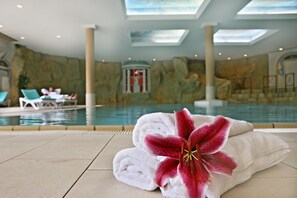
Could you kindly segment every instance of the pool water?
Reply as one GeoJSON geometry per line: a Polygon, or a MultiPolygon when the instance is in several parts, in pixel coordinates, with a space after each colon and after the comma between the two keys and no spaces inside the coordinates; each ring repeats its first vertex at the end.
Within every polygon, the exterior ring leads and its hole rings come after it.
{"type": "Polygon", "coordinates": [[[192,114],[215,115],[221,115],[241,120],[245,120],[254,123],[264,123],[287,122],[297,122],[297,104],[291,104],[282,105],[278,104],[271,105],[255,104],[230,104],[220,107],[214,107],[211,109],[196,107],[192,104],[147,104],[143,105],[127,105],[105,106],[93,108],[70,110],[61,110],[53,112],[38,112],[21,116],[5,117],[0,117],[0,125],[77,125],[135,125],[138,118],[143,115],[148,113],[159,112],[173,113],[174,111],[178,111],[186,107],[192,114]]]}

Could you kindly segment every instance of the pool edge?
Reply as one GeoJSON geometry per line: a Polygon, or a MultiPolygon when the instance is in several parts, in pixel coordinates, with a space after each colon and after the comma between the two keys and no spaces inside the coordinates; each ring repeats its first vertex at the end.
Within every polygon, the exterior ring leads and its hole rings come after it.
{"type": "MultiPolygon", "coordinates": [[[[101,131],[111,131],[128,132],[132,132],[134,128],[134,125],[81,125],[61,126],[53,125],[37,126],[15,125],[7,125],[5,126],[0,126],[0,132],[3,131],[19,131],[17,132],[24,131],[65,131],[63,130],[70,131],[94,131],[92,132],[101,131]]],[[[297,123],[252,123],[255,129],[265,129],[265,128],[269,129],[280,128],[297,128],[297,123]]]]}
{"type": "Polygon", "coordinates": [[[61,126],[52,125],[41,126],[37,126],[17,125],[7,125],[5,126],[0,126],[0,132],[15,131],[19,131],[17,132],[24,131],[95,131],[93,132],[100,131],[111,131],[128,132],[132,132],[135,126],[131,125],[81,125],[61,126]]]}

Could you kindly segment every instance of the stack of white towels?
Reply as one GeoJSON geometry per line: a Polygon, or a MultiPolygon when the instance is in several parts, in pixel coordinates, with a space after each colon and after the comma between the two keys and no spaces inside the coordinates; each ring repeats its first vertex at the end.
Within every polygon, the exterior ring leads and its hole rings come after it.
{"type": "MultiPolygon", "coordinates": [[[[254,173],[272,166],[280,162],[286,157],[290,150],[288,145],[283,141],[274,135],[266,133],[254,131],[253,125],[249,122],[226,118],[231,122],[231,126],[228,140],[222,150],[232,156],[237,163],[237,168],[233,170],[232,176],[223,175],[212,173],[212,180],[206,193],[207,198],[219,198],[222,194],[236,185],[248,180],[254,173]]],[[[113,161],[113,173],[117,180],[126,184],[148,191],[152,191],[158,188],[154,180],[154,175],[159,163],[165,158],[152,155],[144,142],[145,136],[149,134],[160,134],[164,136],[169,135],[177,135],[175,124],[175,115],[168,113],[152,113],[141,116],[138,120],[133,131],[133,143],[135,147],[123,149],[116,154],[113,161]]],[[[187,197],[187,192],[179,177],[168,179],[166,187],[160,187],[162,193],[164,197],[177,198],[187,197]]],[[[196,128],[206,123],[212,123],[216,116],[192,115],[196,128]]]]}

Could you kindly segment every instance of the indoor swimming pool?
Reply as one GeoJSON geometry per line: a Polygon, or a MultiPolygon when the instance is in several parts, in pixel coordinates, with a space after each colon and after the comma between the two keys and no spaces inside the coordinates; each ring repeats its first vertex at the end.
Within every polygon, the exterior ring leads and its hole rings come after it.
{"type": "Polygon", "coordinates": [[[57,110],[49,112],[38,112],[28,113],[18,116],[0,116],[0,125],[41,125],[39,126],[47,125],[88,125],[135,125],[138,118],[145,114],[156,112],[160,112],[173,113],[187,107],[192,114],[215,115],[221,115],[240,120],[245,120],[254,123],[297,123],[297,104],[276,104],[272,105],[256,104],[230,104],[220,107],[207,108],[196,107],[192,104],[146,104],[144,105],[127,105],[105,106],[90,108],[84,108],[73,110],[57,110]]]}

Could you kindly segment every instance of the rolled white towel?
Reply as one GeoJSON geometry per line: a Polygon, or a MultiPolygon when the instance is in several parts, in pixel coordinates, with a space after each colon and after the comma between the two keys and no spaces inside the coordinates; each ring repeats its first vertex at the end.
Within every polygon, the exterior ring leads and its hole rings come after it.
{"type": "MultiPolygon", "coordinates": [[[[175,125],[175,113],[164,113],[158,112],[160,113],[153,113],[144,115],[138,119],[133,131],[133,144],[140,149],[147,150],[144,144],[144,139],[146,135],[151,134],[158,134],[166,136],[170,134],[175,136],[177,133],[175,125]]],[[[241,134],[246,132],[253,131],[254,128],[252,124],[246,121],[231,119],[233,118],[224,117],[229,120],[231,124],[230,132],[229,133],[229,137],[241,134]]],[[[206,123],[211,123],[215,120],[216,116],[209,116],[203,115],[195,114],[191,116],[194,121],[196,128],[206,123]]]]}
{"type": "Polygon", "coordinates": [[[154,190],[159,187],[155,184],[154,179],[154,173],[156,169],[158,162],[157,158],[143,151],[136,148],[135,146],[131,148],[127,148],[120,151],[115,155],[113,162],[113,173],[117,180],[121,182],[129,185],[135,187],[145,190],[150,191],[154,190]]]}
{"type": "MultiPolygon", "coordinates": [[[[255,173],[270,167],[280,162],[287,156],[290,151],[288,144],[282,140],[275,136],[271,134],[259,132],[249,132],[229,138],[226,144],[222,150],[232,156],[237,163],[237,168],[233,172],[232,176],[229,176],[212,173],[212,179],[209,187],[206,192],[206,196],[209,198],[218,198],[225,192],[235,186],[247,180],[255,173]]],[[[181,182],[181,179],[178,175],[177,177],[169,179],[167,184],[165,188],[162,187],[161,190],[162,194],[166,197],[175,198],[182,198],[186,197],[187,192],[184,186],[181,182]]]]}
{"type": "Polygon", "coordinates": [[[42,95],[47,95],[49,92],[47,89],[43,88],[42,87],[41,92],[44,94],[42,95]]]}

